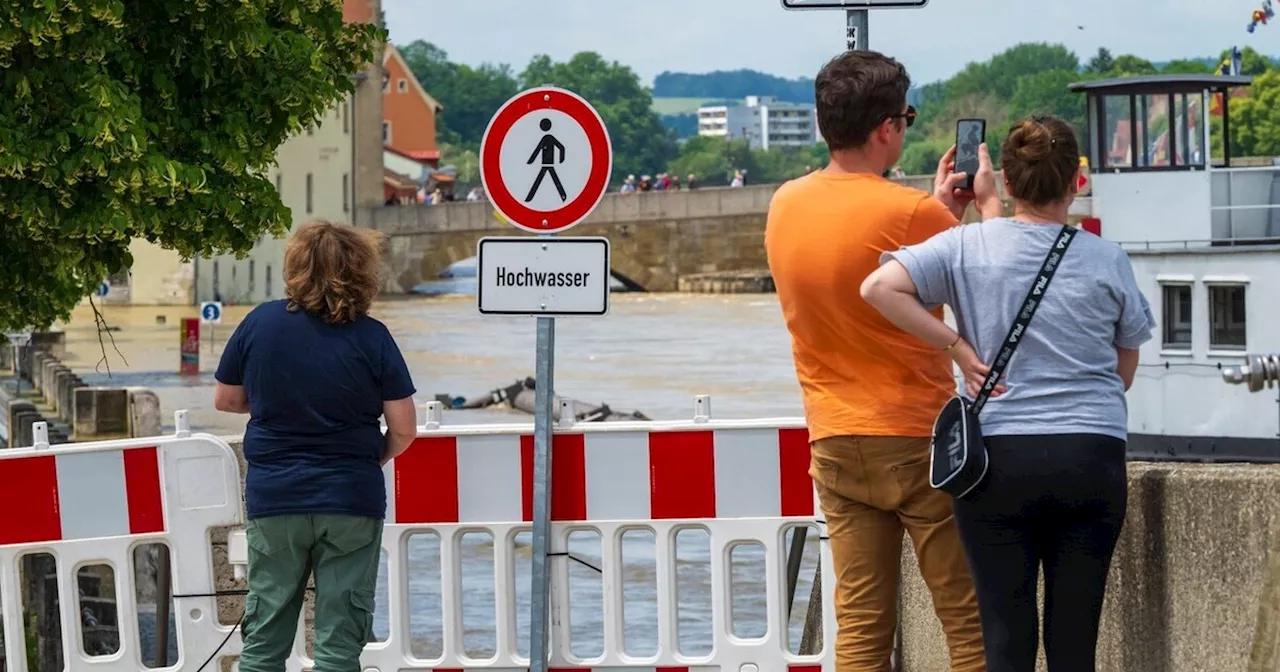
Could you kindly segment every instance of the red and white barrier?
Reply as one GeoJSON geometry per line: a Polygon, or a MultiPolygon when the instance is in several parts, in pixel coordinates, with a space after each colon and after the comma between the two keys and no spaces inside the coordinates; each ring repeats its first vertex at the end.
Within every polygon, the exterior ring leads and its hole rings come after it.
{"type": "MultiPolygon", "coordinates": [[[[559,425],[552,446],[552,573],[551,666],[553,672],[832,672],[835,619],[831,600],[823,600],[825,649],[815,656],[797,656],[787,650],[786,532],[800,524],[819,528],[824,586],[836,583],[808,471],[808,438],[802,420],[712,421],[701,398],[693,421],[559,425]],[[589,659],[574,658],[569,637],[569,534],[585,530],[599,533],[604,653],[589,659]],[[708,535],[712,650],[704,656],[680,654],[675,536],[687,528],[705,531],[708,535]],[[657,605],[656,654],[628,656],[624,646],[622,537],[634,530],[652,531],[657,605]],[[764,548],[765,635],[749,639],[733,635],[730,587],[731,551],[744,543],[764,548]]],[[[56,558],[64,660],[69,671],[134,672],[142,667],[131,554],[138,544],[163,543],[170,547],[179,661],[174,669],[194,669],[217,650],[217,659],[237,656],[242,648],[238,633],[217,623],[210,528],[244,524],[237,456],[222,438],[189,433],[181,410],[176,435],[146,439],[49,446],[41,427],[35,447],[0,451],[0,501],[16,514],[0,518],[0,613],[6,645],[1,670],[27,672],[25,633],[19,575],[23,555],[48,552],[56,558]],[[121,649],[109,656],[85,656],[75,571],[86,564],[107,564],[113,568],[121,649]]],[[[441,427],[439,405],[434,403],[411,449],[388,465],[388,520],[382,543],[387,559],[389,638],[365,647],[365,669],[524,672],[530,661],[518,654],[515,535],[532,529],[533,443],[531,425],[441,427]],[[461,536],[481,531],[493,536],[496,653],[482,660],[467,656],[463,646],[461,536]],[[425,531],[438,535],[443,651],[431,660],[416,656],[410,643],[408,537],[425,531]]],[[[310,668],[301,628],[287,669],[294,672],[310,668]]],[[[229,561],[244,568],[243,532],[228,540],[229,561]]]]}
{"type": "MultiPolygon", "coordinates": [[[[553,446],[553,489],[551,513],[553,521],[579,521],[813,517],[813,486],[808,474],[809,452],[807,433],[803,428],[644,428],[603,426],[598,430],[556,435],[553,446]]],[[[494,431],[481,428],[423,433],[407,452],[387,467],[389,521],[400,524],[527,522],[532,520],[533,470],[533,436],[527,427],[494,431]]]]}
{"type": "Polygon", "coordinates": [[[0,518],[0,617],[5,645],[0,670],[26,672],[31,669],[27,656],[24,610],[23,588],[20,582],[24,555],[49,554],[54,558],[64,667],[69,671],[136,672],[144,667],[139,634],[133,560],[134,549],[141,544],[165,544],[170,550],[172,595],[201,595],[175,600],[177,647],[181,654],[178,669],[193,669],[220,646],[231,655],[239,651],[239,637],[233,636],[223,644],[232,629],[217,624],[210,530],[215,527],[244,525],[238,461],[228,444],[217,437],[188,432],[185,411],[176,413],[179,431],[173,436],[49,446],[44,422],[35,426],[36,446],[0,450],[0,501],[10,512],[0,518]],[[111,569],[120,648],[111,655],[91,656],[84,652],[82,610],[77,571],[83,566],[108,565],[111,569]]]}

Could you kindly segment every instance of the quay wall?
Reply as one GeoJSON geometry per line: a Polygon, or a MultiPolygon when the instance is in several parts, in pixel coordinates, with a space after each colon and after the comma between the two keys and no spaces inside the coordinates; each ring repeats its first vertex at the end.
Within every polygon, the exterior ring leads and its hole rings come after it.
{"type": "MultiPolygon", "coordinates": [[[[1280,465],[1192,464],[1130,462],[1128,514],[1111,572],[1098,651],[1100,672],[1211,672],[1263,669],[1249,667],[1261,599],[1268,576],[1268,557],[1280,555],[1280,548],[1273,549],[1280,520],[1280,465]]],[[[904,672],[945,672],[949,669],[943,635],[909,543],[904,543],[902,615],[904,672]]],[[[246,587],[232,580],[231,568],[226,564],[226,529],[214,532],[214,559],[218,590],[246,587]]],[[[219,598],[219,617],[224,624],[237,622],[244,598],[219,598]]],[[[238,454],[242,455],[241,437],[225,437],[238,454]]],[[[311,595],[305,609],[310,640],[311,595]]],[[[1268,641],[1278,633],[1262,633],[1268,641]]]]}
{"type": "MultiPolygon", "coordinates": [[[[1260,603],[1268,577],[1268,557],[1280,552],[1275,544],[1280,518],[1280,465],[1129,463],[1129,496],[1127,516],[1111,570],[1098,647],[1098,672],[1262,672],[1250,664],[1260,603]]],[[[942,672],[948,669],[943,635],[908,543],[903,557],[903,594],[904,672],[942,672]]],[[[1038,671],[1045,671],[1042,644],[1038,671]]]]}

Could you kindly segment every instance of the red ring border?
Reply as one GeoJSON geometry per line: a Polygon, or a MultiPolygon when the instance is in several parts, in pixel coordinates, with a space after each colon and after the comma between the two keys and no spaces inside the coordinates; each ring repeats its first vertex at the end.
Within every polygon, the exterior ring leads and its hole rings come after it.
{"type": "Polygon", "coordinates": [[[556,233],[564,231],[583,221],[599,203],[607,191],[612,169],[612,147],[606,126],[596,110],[581,97],[569,91],[553,87],[543,87],[523,92],[505,103],[492,118],[483,138],[481,147],[480,178],[490,202],[507,221],[518,228],[534,233],[556,233]],[[528,208],[513,195],[502,180],[500,162],[502,144],[510,130],[517,121],[540,110],[554,110],[567,114],[582,127],[587,136],[593,157],[593,162],[586,184],[578,197],[558,210],[543,212],[528,208]]]}

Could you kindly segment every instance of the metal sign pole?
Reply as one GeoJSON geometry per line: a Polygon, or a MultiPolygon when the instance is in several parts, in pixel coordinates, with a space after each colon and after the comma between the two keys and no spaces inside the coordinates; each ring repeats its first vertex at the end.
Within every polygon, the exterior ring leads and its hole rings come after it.
{"type": "Polygon", "coordinates": [[[481,142],[481,181],[495,210],[509,224],[539,237],[484,237],[477,244],[477,306],[481,314],[536,316],[535,402],[532,483],[532,534],[529,672],[548,672],[554,649],[551,631],[561,626],[559,610],[553,605],[562,588],[552,582],[552,494],[553,482],[555,318],[559,316],[608,314],[609,299],[609,243],[605,238],[555,236],[582,222],[606,194],[612,167],[612,147],[604,121],[592,105],[573,92],[548,85],[525,90],[508,100],[493,116],[481,142]],[[535,147],[534,158],[542,157],[539,166],[516,165],[503,172],[503,148],[517,148],[521,157],[535,147]],[[581,282],[571,286],[547,285],[547,277],[570,272],[581,282]],[[536,198],[554,186],[560,200],[536,198]],[[560,178],[567,175],[582,177],[581,187],[560,178]]]}
{"type": "Polygon", "coordinates": [[[532,576],[530,647],[531,672],[547,672],[548,667],[550,579],[549,549],[553,430],[552,419],[554,396],[555,317],[538,317],[536,343],[533,495],[532,576]]]}
{"type": "Polygon", "coordinates": [[[846,11],[846,47],[848,51],[865,50],[869,48],[868,34],[869,11],[865,9],[851,9],[846,11]]]}

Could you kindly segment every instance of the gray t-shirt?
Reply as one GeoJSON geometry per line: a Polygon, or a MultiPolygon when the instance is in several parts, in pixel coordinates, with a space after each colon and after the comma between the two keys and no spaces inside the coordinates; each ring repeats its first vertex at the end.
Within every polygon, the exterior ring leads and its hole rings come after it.
{"type": "MultiPolygon", "coordinates": [[[[990,400],[981,412],[981,425],[985,436],[1090,433],[1127,439],[1127,409],[1123,382],[1118,374],[1116,346],[1134,350],[1151,338],[1155,322],[1148,303],[1137,286],[1128,256],[1117,244],[1081,231],[1074,238],[1005,373],[1006,393],[990,400]]],[[[895,258],[908,270],[924,305],[950,305],[959,332],[986,363],[992,362],[1053,242],[1061,232],[1061,225],[1030,224],[1003,218],[952,228],[922,243],[882,254],[881,264],[895,258]]]]}

